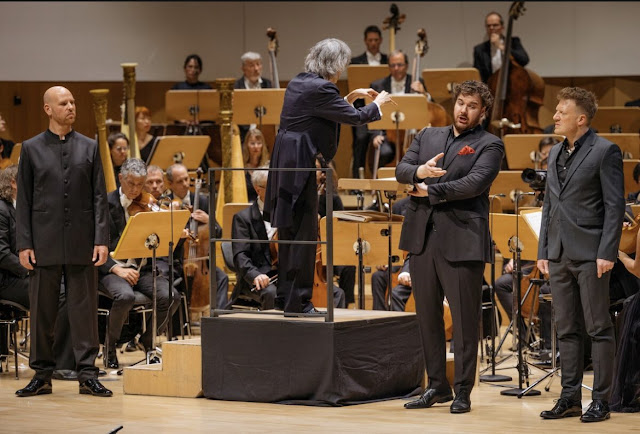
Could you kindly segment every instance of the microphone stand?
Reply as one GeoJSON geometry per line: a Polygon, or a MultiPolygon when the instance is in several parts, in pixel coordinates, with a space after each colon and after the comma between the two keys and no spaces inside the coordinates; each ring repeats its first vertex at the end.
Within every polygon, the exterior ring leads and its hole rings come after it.
{"type": "MultiPolygon", "coordinates": [[[[511,381],[512,377],[504,375],[496,375],[496,347],[495,343],[496,337],[496,329],[498,326],[496,319],[495,283],[496,267],[495,261],[496,251],[496,244],[493,238],[493,225],[494,219],[491,212],[490,231],[492,235],[491,242],[491,283],[489,287],[490,292],[491,310],[491,375],[481,375],[479,378],[481,382],[500,382],[511,381]]],[[[505,197],[505,194],[495,194],[490,197],[491,203],[490,209],[493,209],[493,200],[497,197],[505,197]]]]}

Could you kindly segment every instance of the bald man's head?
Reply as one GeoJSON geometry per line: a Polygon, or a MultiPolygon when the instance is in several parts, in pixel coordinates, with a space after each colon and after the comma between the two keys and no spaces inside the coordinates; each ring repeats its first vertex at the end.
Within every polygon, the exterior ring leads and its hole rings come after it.
{"type": "Polygon", "coordinates": [[[61,86],[55,86],[48,89],[44,94],[43,98],[44,106],[44,110],[50,118],[50,128],[52,131],[60,129],[65,130],[70,129],[76,118],[76,109],[74,97],[69,90],[61,86]]]}

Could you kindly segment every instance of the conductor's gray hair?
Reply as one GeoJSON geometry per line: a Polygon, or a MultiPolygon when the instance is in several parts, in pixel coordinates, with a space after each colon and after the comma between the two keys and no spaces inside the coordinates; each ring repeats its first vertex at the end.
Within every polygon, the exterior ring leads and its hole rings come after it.
{"type": "Polygon", "coordinates": [[[324,79],[329,80],[335,77],[345,70],[351,59],[351,50],[345,42],[334,38],[329,38],[320,41],[311,48],[305,60],[305,71],[318,74],[324,79]]]}
{"type": "Polygon", "coordinates": [[[246,61],[250,61],[261,60],[261,55],[258,53],[249,51],[245,53],[241,56],[241,61],[243,65],[246,61]]]}
{"type": "Polygon", "coordinates": [[[140,177],[147,177],[147,169],[145,163],[141,159],[135,158],[132,158],[125,160],[121,167],[120,172],[123,178],[124,178],[130,175],[137,178],[140,177]]]}

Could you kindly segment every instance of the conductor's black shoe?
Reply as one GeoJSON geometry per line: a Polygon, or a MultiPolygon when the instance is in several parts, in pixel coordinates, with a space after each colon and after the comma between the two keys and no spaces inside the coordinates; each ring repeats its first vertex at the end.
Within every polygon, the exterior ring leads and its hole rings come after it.
{"type": "Polygon", "coordinates": [[[404,406],[407,409],[419,409],[432,407],[431,406],[436,403],[445,403],[453,400],[453,396],[450,390],[449,391],[441,392],[435,389],[427,388],[423,393],[419,399],[405,403],[404,406]]]}
{"type": "Polygon", "coordinates": [[[105,397],[110,397],[113,395],[112,391],[106,388],[95,378],[91,378],[80,384],[79,389],[79,394],[89,394],[94,396],[105,397]]]}
{"type": "Polygon", "coordinates": [[[567,398],[559,398],[554,407],[550,410],[541,411],[540,416],[545,419],[559,419],[569,417],[576,417],[582,415],[582,407],[580,401],[574,401],[567,398]]]}
{"type": "Polygon", "coordinates": [[[456,395],[454,400],[450,408],[450,412],[456,414],[470,412],[471,405],[470,396],[469,392],[465,389],[461,389],[456,395]]]}
{"type": "Polygon", "coordinates": [[[610,411],[609,407],[608,402],[601,400],[593,400],[584,414],[582,414],[581,419],[582,422],[598,422],[603,421],[610,418],[610,411]]]}
{"type": "Polygon", "coordinates": [[[73,381],[77,380],[77,373],[75,370],[63,369],[56,370],[55,369],[52,375],[52,379],[69,381],[73,381]]]}
{"type": "Polygon", "coordinates": [[[18,397],[29,397],[39,395],[48,394],[52,394],[52,386],[51,381],[46,381],[41,379],[33,378],[27,386],[15,392],[18,397]]]}
{"type": "Polygon", "coordinates": [[[305,312],[300,313],[294,312],[286,312],[284,313],[284,317],[304,317],[310,315],[325,315],[327,311],[320,311],[314,307],[309,310],[305,312]]]}
{"type": "Polygon", "coordinates": [[[108,350],[106,367],[110,369],[118,369],[119,367],[119,363],[116,350],[115,351],[115,348],[113,349],[108,350]]]}

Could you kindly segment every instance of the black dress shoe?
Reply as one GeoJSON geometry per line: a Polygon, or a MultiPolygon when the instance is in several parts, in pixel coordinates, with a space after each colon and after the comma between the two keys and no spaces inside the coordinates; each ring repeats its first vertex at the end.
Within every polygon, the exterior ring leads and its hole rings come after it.
{"type": "Polygon", "coordinates": [[[115,351],[115,348],[109,350],[107,356],[107,360],[106,367],[110,369],[118,369],[119,367],[119,363],[116,350],[115,351]]]}
{"type": "Polygon", "coordinates": [[[105,397],[110,397],[113,395],[112,391],[106,388],[95,378],[92,378],[80,384],[79,389],[79,394],[89,394],[94,396],[105,397]]]}
{"type": "Polygon", "coordinates": [[[423,392],[422,396],[418,399],[404,404],[404,408],[409,409],[419,409],[432,407],[431,406],[436,403],[445,403],[453,400],[453,396],[450,390],[448,391],[442,392],[435,389],[428,388],[423,392]]]}
{"type": "Polygon", "coordinates": [[[128,342],[124,349],[125,352],[134,352],[139,350],[141,346],[141,344],[139,348],[139,346],[135,341],[135,339],[128,342]]]}
{"type": "Polygon", "coordinates": [[[603,421],[610,418],[610,411],[609,406],[607,401],[599,400],[593,400],[592,402],[584,414],[582,414],[581,419],[582,422],[598,422],[603,421]]]}
{"type": "Polygon", "coordinates": [[[567,398],[559,398],[554,407],[550,410],[541,411],[540,416],[545,419],[559,419],[569,417],[574,417],[581,416],[582,412],[582,407],[580,401],[574,401],[567,398]]]}
{"type": "Polygon", "coordinates": [[[327,311],[320,311],[314,307],[309,310],[305,312],[300,313],[296,312],[286,312],[284,313],[284,317],[303,317],[317,315],[325,315],[327,311]]]}
{"type": "Polygon", "coordinates": [[[18,397],[29,397],[39,395],[48,394],[52,394],[52,386],[51,381],[47,381],[40,379],[33,378],[27,386],[15,392],[18,397]]]}
{"type": "Polygon", "coordinates": [[[68,381],[76,381],[77,379],[77,372],[74,370],[64,369],[60,369],[58,370],[54,370],[53,374],[52,375],[52,379],[68,381]]]}
{"type": "Polygon", "coordinates": [[[450,412],[454,414],[465,413],[470,411],[471,406],[470,395],[468,391],[463,389],[457,393],[453,402],[450,408],[450,412]]]}

